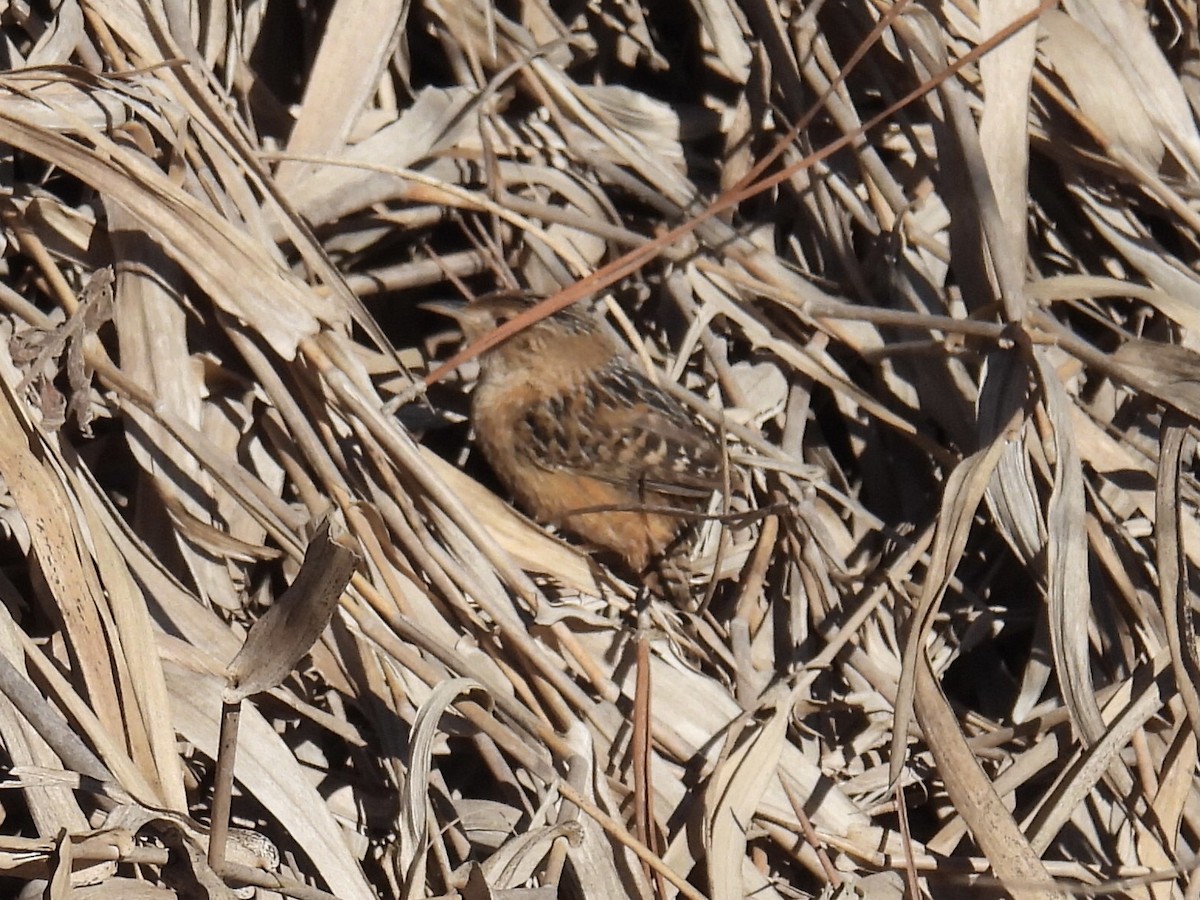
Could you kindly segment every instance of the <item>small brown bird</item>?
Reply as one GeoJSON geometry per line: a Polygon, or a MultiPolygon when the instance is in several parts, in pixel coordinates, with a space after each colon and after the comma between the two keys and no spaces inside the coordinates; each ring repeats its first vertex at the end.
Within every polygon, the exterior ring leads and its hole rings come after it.
{"type": "MultiPolygon", "coordinates": [[[[628,350],[608,325],[578,308],[569,308],[519,332],[480,357],[480,375],[472,397],[472,417],[478,443],[493,470],[521,506],[538,520],[560,526],[597,546],[617,553],[636,574],[644,575],[654,562],[665,577],[664,554],[671,554],[687,518],[678,513],[698,510],[721,485],[721,455],[713,435],[705,431],[679,402],[641,374],[628,350]]],[[[458,320],[469,343],[530,308],[530,301],[510,296],[489,296],[455,310],[441,309],[458,320]]]]}

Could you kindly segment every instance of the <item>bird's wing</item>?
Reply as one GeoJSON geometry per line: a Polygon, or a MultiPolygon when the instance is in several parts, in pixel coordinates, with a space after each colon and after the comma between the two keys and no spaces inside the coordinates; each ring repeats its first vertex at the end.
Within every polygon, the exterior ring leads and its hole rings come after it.
{"type": "Polygon", "coordinates": [[[531,406],[518,425],[517,446],[523,446],[533,463],[550,470],[571,471],[624,486],[636,495],[646,492],[692,499],[704,498],[722,484],[721,458],[714,436],[703,429],[677,401],[647,380],[624,360],[614,359],[609,365],[550,400],[531,406]]]}

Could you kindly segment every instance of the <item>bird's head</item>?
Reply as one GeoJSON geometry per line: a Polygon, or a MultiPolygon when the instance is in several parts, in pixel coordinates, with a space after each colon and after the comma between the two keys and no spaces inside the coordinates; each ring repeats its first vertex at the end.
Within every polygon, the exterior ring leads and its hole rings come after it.
{"type": "MultiPolygon", "coordinates": [[[[613,355],[619,347],[609,329],[581,307],[573,306],[526,326],[480,355],[480,364],[485,378],[518,369],[535,371],[549,362],[557,362],[562,365],[594,364],[613,355]]],[[[467,343],[471,344],[533,308],[540,300],[524,295],[499,293],[482,297],[469,303],[426,303],[423,307],[452,318],[459,324],[467,343]]]]}

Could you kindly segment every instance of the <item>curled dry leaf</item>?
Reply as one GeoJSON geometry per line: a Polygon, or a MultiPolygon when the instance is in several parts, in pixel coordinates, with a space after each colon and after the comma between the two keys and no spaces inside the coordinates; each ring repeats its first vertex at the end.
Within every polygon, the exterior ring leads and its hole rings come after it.
{"type": "Polygon", "coordinates": [[[361,558],[340,513],[335,511],[320,521],[306,551],[299,573],[291,585],[252,627],[244,645],[227,667],[228,687],[226,693],[226,703],[233,703],[278,686],[292,671],[299,660],[309,652],[326,627],[361,558]]]}

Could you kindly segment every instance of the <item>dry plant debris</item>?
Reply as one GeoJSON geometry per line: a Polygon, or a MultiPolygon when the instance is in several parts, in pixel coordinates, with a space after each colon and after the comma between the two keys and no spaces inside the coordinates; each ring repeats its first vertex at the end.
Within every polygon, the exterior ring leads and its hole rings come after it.
{"type": "Polygon", "coordinates": [[[1192,454],[1200,404],[1200,30],[1194,1],[693,0],[689,3],[401,2],[0,1],[0,385],[0,737],[6,769],[0,861],[5,887],[42,878],[46,896],[223,896],[204,849],[224,673],[250,626],[294,578],[314,522],[336,506],[363,558],[329,627],[296,671],[242,712],[228,880],[291,896],[500,898],[958,896],[975,887],[1023,898],[1105,893],[1155,899],[1197,895],[1199,678],[1192,613],[1200,548],[1192,454]],[[523,519],[498,495],[463,422],[471,363],[425,386],[456,340],[417,304],[500,289],[595,303],[647,368],[722,434],[729,488],[694,542],[694,609],[643,596],[618,566],[523,519]]]}

